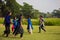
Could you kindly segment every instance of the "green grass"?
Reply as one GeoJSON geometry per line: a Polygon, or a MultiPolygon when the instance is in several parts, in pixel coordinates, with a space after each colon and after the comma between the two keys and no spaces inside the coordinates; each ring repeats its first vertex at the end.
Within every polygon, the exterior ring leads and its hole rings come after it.
{"type": "Polygon", "coordinates": [[[0,23],[1,25],[4,21],[4,18],[0,18],[0,23]]]}
{"type": "MultiPolygon", "coordinates": [[[[31,35],[28,33],[26,27],[28,26],[24,25],[23,24],[24,32],[23,40],[60,40],[60,27],[58,26],[47,26],[44,28],[48,31],[47,32],[41,31],[41,33],[38,33],[38,26],[34,25],[33,28],[34,26],[33,34],[31,35]]],[[[8,38],[7,36],[7,38],[2,36],[4,29],[4,27],[1,23],[0,25],[0,40],[20,40],[20,36],[18,35],[15,37],[13,37],[12,32],[10,34],[8,38]]]]}

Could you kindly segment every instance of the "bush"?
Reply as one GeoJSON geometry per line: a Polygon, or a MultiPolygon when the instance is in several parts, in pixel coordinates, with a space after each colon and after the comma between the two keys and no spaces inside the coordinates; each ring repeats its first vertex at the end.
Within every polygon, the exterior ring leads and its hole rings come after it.
{"type": "MultiPolygon", "coordinates": [[[[60,18],[45,18],[45,25],[50,26],[60,26],[60,18]]],[[[31,19],[33,25],[39,25],[39,19],[31,19]]],[[[22,21],[23,25],[27,25],[27,19],[23,19],[23,23],[22,21]]],[[[2,18],[0,18],[0,24],[2,24],[4,19],[2,18]]]]}
{"type": "Polygon", "coordinates": [[[59,23],[60,19],[60,18],[45,18],[45,25],[52,26],[60,26],[60,21],[59,23]]]}
{"type": "MultiPolygon", "coordinates": [[[[60,26],[60,21],[59,23],[60,19],[60,18],[45,18],[45,25],[50,26],[60,26]]],[[[33,25],[39,25],[39,19],[31,19],[33,25]]],[[[23,21],[24,26],[25,25],[27,25],[27,20],[25,18],[23,21]]]]}

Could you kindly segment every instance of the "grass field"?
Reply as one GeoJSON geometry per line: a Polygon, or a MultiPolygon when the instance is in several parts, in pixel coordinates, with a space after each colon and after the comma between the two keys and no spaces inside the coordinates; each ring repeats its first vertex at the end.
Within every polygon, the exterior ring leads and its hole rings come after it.
{"type": "MultiPolygon", "coordinates": [[[[47,26],[45,27],[47,31],[48,32],[41,31],[41,33],[38,33],[38,26],[32,26],[34,27],[33,34],[32,35],[28,34],[27,30],[26,29],[26,25],[23,25],[24,31],[24,35],[23,40],[60,40],[60,26],[47,26]]],[[[18,35],[15,37],[13,37],[12,32],[10,33],[9,37],[5,38],[7,37],[2,36],[4,29],[4,27],[1,23],[0,25],[0,40],[20,40],[20,36],[18,35]]]]}

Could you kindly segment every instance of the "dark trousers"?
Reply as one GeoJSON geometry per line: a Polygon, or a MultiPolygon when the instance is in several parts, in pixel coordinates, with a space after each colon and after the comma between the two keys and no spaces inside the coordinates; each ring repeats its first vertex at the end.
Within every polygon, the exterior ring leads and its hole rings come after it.
{"type": "MultiPolygon", "coordinates": [[[[20,37],[22,38],[23,37],[23,33],[20,33],[20,37]]],[[[19,33],[15,33],[15,37],[17,34],[19,33]]]]}
{"type": "Polygon", "coordinates": [[[46,32],[46,30],[45,30],[43,25],[40,25],[39,30],[40,33],[41,31],[41,29],[46,32]]]}
{"type": "Polygon", "coordinates": [[[23,30],[24,32],[23,28],[19,27],[16,27],[13,33],[15,36],[19,34],[20,34],[21,39],[23,36],[23,32],[24,34],[23,30]]]}
{"type": "Polygon", "coordinates": [[[10,24],[5,24],[5,29],[4,34],[5,36],[5,33],[7,38],[10,33],[10,24]]]}

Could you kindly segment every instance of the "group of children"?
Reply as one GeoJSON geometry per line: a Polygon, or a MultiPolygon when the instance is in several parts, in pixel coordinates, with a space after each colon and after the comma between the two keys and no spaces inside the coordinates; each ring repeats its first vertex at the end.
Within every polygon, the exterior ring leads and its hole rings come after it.
{"type": "MultiPolygon", "coordinates": [[[[24,31],[22,25],[22,15],[20,15],[19,18],[15,17],[13,19],[12,23],[13,23],[12,27],[13,35],[16,36],[18,34],[20,34],[21,39],[23,36],[24,31]]],[[[11,24],[10,19],[11,13],[9,11],[5,17],[4,23],[5,25],[5,30],[3,35],[6,35],[7,38],[10,32],[10,22],[11,24]]],[[[30,34],[32,34],[33,27],[32,24],[30,16],[28,14],[27,18],[28,26],[27,24],[27,29],[30,34]]],[[[46,33],[46,30],[44,28],[44,20],[42,16],[38,17],[40,18],[39,22],[40,20],[39,31],[40,34],[41,30],[41,29],[45,31],[46,33]]]]}

